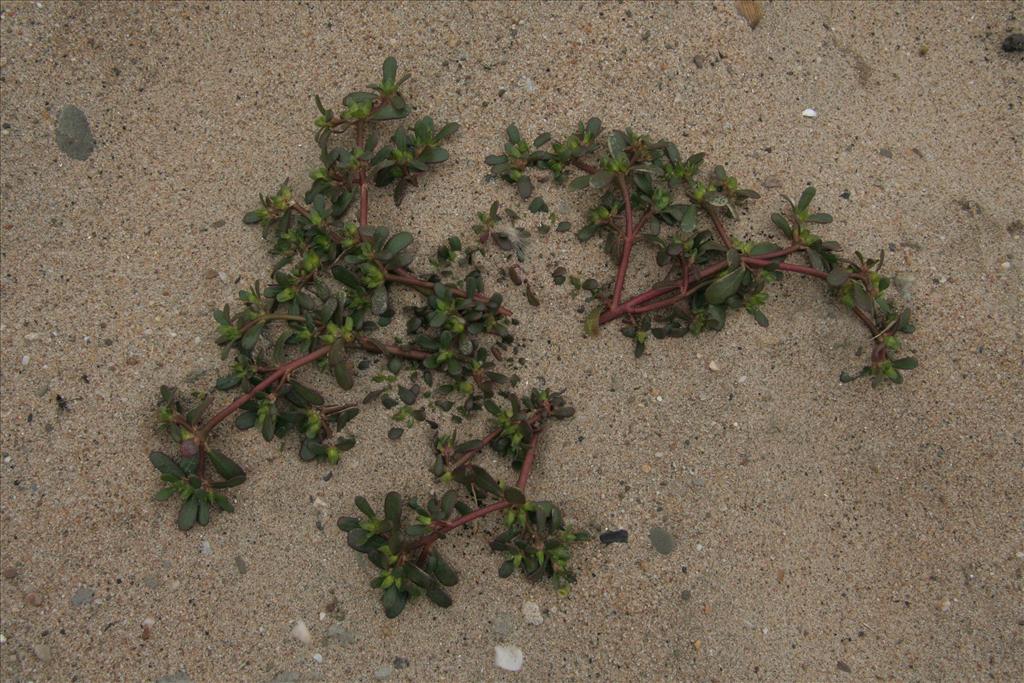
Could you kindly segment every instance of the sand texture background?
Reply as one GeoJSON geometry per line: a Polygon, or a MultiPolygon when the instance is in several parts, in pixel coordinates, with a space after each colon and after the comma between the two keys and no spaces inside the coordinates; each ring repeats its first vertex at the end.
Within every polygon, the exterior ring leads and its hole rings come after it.
{"type": "MultiPolygon", "coordinates": [[[[63,4],[11,3],[1,6],[2,172],[2,395],[0,676],[6,681],[453,680],[1020,680],[1024,673],[1024,319],[1022,275],[1024,57],[999,50],[1006,33],[1024,28],[1024,4],[772,3],[754,32],[729,4],[63,4]],[[184,535],[174,528],[175,508],[152,501],[158,482],[145,454],[165,445],[152,417],[160,383],[205,390],[222,368],[210,310],[234,299],[240,282],[265,278],[273,258],[258,232],[239,218],[285,178],[303,180],[316,163],[313,93],[330,102],[376,78],[388,53],[415,76],[405,92],[420,112],[462,123],[447,163],[397,209],[376,193],[370,220],[415,233],[423,260],[447,234],[470,235],[474,214],[497,199],[526,213],[508,185],[486,181],[483,157],[500,147],[504,125],[515,120],[526,135],[563,131],[591,114],[703,152],[764,195],[734,227],[739,234],[767,236],[780,195],[816,183],[819,209],[837,217],[823,232],[851,249],[881,249],[917,312],[918,330],[908,341],[921,364],[900,388],[838,383],[839,370],[859,368],[864,331],[813,282],[793,278],[770,289],[768,330],[737,314],[722,333],[655,343],[639,361],[614,326],[587,339],[568,286],[553,286],[549,273],[559,264],[584,276],[611,277],[600,247],[555,234],[530,241],[525,267],[543,303],[534,310],[489,260],[486,279],[519,313],[525,383],[567,389],[579,413],[548,431],[532,487],[589,530],[628,529],[628,544],[589,543],[576,552],[580,580],[568,598],[521,580],[500,580],[483,534],[455,533],[443,550],[462,576],[449,611],[414,603],[399,620],[385,620],[364,567],[334,524],[358,495],[429,491],[430,434],[424,425],[389,443],[387,410],[366,410],[352,425],[362,442],[335,468],[298,462],[295,449],[222,427],[221,445],[250,471],[235,513],[184,535]],[[84,112],[97,142],[84,161],[61,152],[54,137],[59,112],[69,104],[84,112]],[[518,675],[494,667],[494,645],[522,647],[526,662],[518,675]],[[670,555],[657,554],[647,535],[656,525],[670,531],[678,545],[670,555]],[[540,604],[545,622],[529,625],[520,611],[527,600],[540,604]],[[297,619],[310,626],[311,645],[289,635],[297,619]]],[[[583,205],[568,193],[541,187],[549,204],[579,227],[583,205]]]]}

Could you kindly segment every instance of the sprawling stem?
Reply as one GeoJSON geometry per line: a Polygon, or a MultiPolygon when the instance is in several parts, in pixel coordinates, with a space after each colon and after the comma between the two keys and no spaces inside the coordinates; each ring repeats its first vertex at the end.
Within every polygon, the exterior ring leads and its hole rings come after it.
{"type": "Polygon", "coordinates": [[[197,441],[201,443],[209,434],[214,427],[233,413],[259,393],[287,374],[303,366],[313,362],[327,355],[330,351],[331,346],[324,346],[280,366],[262,381],[216,414],[199,429],[196,435],[197,441]]]}
{"type": "Polygon", "coordinates": [[[521,467],[517,483],[517,487],[522,491],[524,491],[534,465],[539,437],[541,433],[539,429],[533,429],[528,449],[521,467]]]}
{"type": "Polygon", "coordinates": [[[712,220],[717,235],[726,249],[732,248],[732,241],[717,210],[713,207],[706,204],[702,204],[712,220]]]}
{"type": "Polygon", "coordinates": [[[628,269],[631,252],[634,244],[635,236],[634,223],[630,191],[622,175],[617,175],[616,180],[624,201],[625,211],[625,231],[622,250],[612,298],[611,307],[615,308],[619,305],[628,269]]]}
{"type": "Polygon", "coordinates": [[[454,529],[495,512],[506,509],[512,505],[506,500],[501,500],[480,508],[450,521],[437,522],[438,530],[421,538],[412,548],[422,548],[420,560],[424,560],[429,549],[440,537],[454,529]]]}
{"type": "MultiPolygon", "coordinates": [[[[428,294],[434,290],[434,283],[429,282],[416,277],[404,269],[399,269],[385,271],[385,279],[389,281],[407,285],[420,290],[424,290],[428,294]]],[[[482,293],[478,293],[473,296],[474,301],[482,303],[488,303],[491,298],[482,293]]],[[[512,311],[506,307],[502,306],[497,309],[498,314],[505,317],[512,317],[512,311]]],[[[467,295],[465,291],[457,288],[449,288],[452,293],[456,296],[465,298],[467,295]]]]}

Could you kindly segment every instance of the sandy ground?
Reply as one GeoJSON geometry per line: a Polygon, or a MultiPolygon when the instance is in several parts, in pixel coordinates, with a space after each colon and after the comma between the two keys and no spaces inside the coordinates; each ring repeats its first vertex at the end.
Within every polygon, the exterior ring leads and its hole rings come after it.
{"type": "MultiPolygon", "coordinates": [[[[0,671],[4,681],[440,680],[1020,680],[1024,673],[1024,322],[1021,245],[1024,58],[999,50],[1006,33],[1024,28],[1024,4],[772,4],[755,32],[727,4],[217,5],[4,3],[2,19],[2,354],[2,599],[0,671]],[[397,211],[382,197],[372,219],[414,231],[425,254],[447,234],[469,235],[474,214],[495,199],[517,206],[510,187],[485,181],[484,156],[500,146],[502,127],[515,120],[526,134],[563,129],[590,115],[673,139],[686,151],[704,151],[758,190],[781,180],[740,224],[740,233],[765,234],[780,192],[817,184],[820,208],[837,216],[824,232],[854,249],[882,248],[917,310],[919,329],[909,342],[922,364],[898,389],[838,384],[839,370],[857,367],[862,331],[811,282],[792,280],[772,289],[767,331],[738,315],[721,334],[658,343],[639,361],[615,329],[587,340],[567,287],[554,287],[548,274],[555,267],[607,277],[600,249],[554,233],[530,243],[526,265],[544,305],[531,310],[521,292],[490,275],[520,315],[526,381],[568,389],[579,415],[548,432],[534,486],[589,530],[628,529],[629,544],[588,544],[578,552],[579,584],[564,600],[546,586],[501,580],[481,535],[457,534],[445,550],[462,575],[451,610],[416,603],[398,621],[385,620],[363,567],[333,524],[356,494],[427,491],[430,434],[425,426],[390,444],[383,410],[369,411],[353,424],[362,441],[325,482],[327,465],[308,465],[253,435],[224,431],[223,444],[251,471],[236,512],[186,536],[174,528],[174,509],[151,500],[157,482],[145,453],[165,443],[154,429],[153,408],[160,383],[205,389],[221,367],[209,310],[235,297],[235,281],[267,277],[268,247],[239,217],[285,177],[302,179],[315,162],[312,93],[330,102],[374,78],[388,53],[416,76],[406,92],[422,112],[463,123],[448,164],[397,211]],[[56,119],[67,104],[83,110],[97,143],[86,160],[72,159],[55,142],[56,119]],[[518,675],[494,667],[496,643],[522,647],[526,662],[518,675]],[[656,525],[671,531],[678,545],[670,556],[655,553],[647,534],[656,525]],[[525,623],[523,602],[541,605],[543,625],[525,623]],[[299,618],[311,628],[310,646],[289,636],[299,618]]],[[[564,193],[548,192],[549,203],[580,219],[564,193]]]]}

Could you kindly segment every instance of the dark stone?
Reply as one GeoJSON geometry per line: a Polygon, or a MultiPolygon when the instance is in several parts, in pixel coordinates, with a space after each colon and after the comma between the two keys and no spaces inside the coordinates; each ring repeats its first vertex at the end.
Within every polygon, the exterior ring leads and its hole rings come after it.
{"type": "Polygon", "coordinates": [[[657,552],[664,555],[668,555],[674,551],[676,544],[675,540],[668,531],[659,527],[655,527],[650,530],[649,536],[652,544],[657,552]]]}
{"type": "Polygon", "coordinates": [[[600,542],[606,545],[614,543],[628,543],[628,531],[624,529],[619,529],[621,530],[607,531],[599,535],[600,542]]]}
{"type": "Polygon", "coordinates": [[[88,122],[84,113],[75,106],[69,105],[62,109],[58,117],[56,132],[56,142],[60,150],[72,158],[78,160],[85,160],[90,156],[95,147],[95,142],[88,122]]]}
{"type": "Polygon", "coordinates": [[[410,663],[408,659],[401,657],[396,657],[393,661],[393,667],[397,670],[408,668],[410,663]]]}
{"type": "Polygon", "coordinates": [[[878,151],[881,156],[890,159],[894,157],[891,150],[887,148],[880,148],[878,151]]]}
{"type": "Polygon", "coordinates": [[[852,673],[851,667],[842,660],[838,660],[836,664],[837,669],[845,673],[852,673]]]}
{"type": "Polygon", "coordinates": [[[1012,33],[1005,38],[1002,44],[1003,51],[1008,52],[1024,52],[1024,33],[1012,33]]]}

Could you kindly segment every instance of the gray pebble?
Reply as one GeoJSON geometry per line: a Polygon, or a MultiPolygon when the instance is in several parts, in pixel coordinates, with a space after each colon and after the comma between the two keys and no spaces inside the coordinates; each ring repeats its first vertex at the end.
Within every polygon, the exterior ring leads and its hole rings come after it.
{"type": "Polygon", "coordinates": [[[91,603],[94,597],[95,592],[94,589],[83,586],[78,588],[72,596],[71,599],[72,604],[76,606],[82,606],[91,603]]]}
{"type": "Polygon", "coordinates": [[[213,555],[213,550],[211,545],[208,540],[203,540],[201,544],[200,549],[201,554],[206,555],[213,555]]]}
{"type": "Polygon", "coordinates": [[[246,562],[240,555],[236,555],[234,559],[235,564],[239,574],[245,574],[249,570],[248,566],[246,562]]]}
{"type": "Polygon", "coordinates": [[[1010,52],[1024,52],[1024,33],[1012,33],[1005,38],[1002,44],[1003,51],[1010,52]]]}
{"type": "Polygon", "coordinates": [[[396,657],[393,661],[393,665],[395,669],[399,670],[403,669],[408,668],[410,664],[408,659],[401,657],[396,657]]]}
{"type": "Polygon", "coordinates": [[[328,628],[326,638],[342,645],[350,645],[356,642],[356,636],[351,632],[341,623],[334,623],[328,628]]]}
{"type": "Polygon", "coordinates": [[[500,612],[495,616],[492,627],[495,634],[501,638],[506,638],[511,634],[514,626],[512,616],[504,612],[500,612]]]}
{"type": "Polygon", "coordinates": [[[676,543],[673,537],[664,529],[659,527],[655,527],[650,530],[649,537],[653,546],[657,552],[664,555],[668,555],[674,551],[676,543]]]}
{"type": "Polygon", "coordinates": [[[72,104],[63,108],[58,117],[56,133],[56,142],[59,149],[72,158],[78,160],[86,160],[94,150],[95,142],[88,122],[84,113],[72,104]]]}
{"type": "Polygon", "coordinates": [[[49,646],[44,643],[40,643],[36,644],[32,644],[32,650],[36,657],[42,662],[48,662],[51,658],[52,654],[49,646]]]}
{"type": "Polygon", "coordinates": [[[181,671],[155,679],[155,683],[193,683],[185,670],[181,670],[181,671]]]}
{"type": "Polygon", "coordinates": [[[383,665],[376,670],[373,675],[374,679],[379,680],[385,680],[390,677],[393,671],[393,667],[390,665],[383,665]]]}

